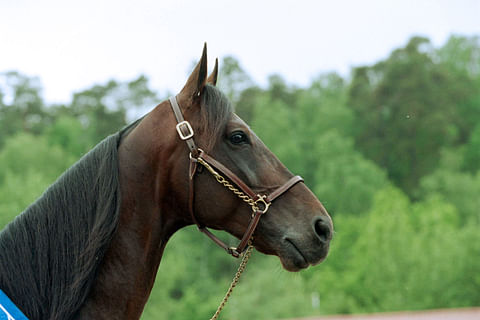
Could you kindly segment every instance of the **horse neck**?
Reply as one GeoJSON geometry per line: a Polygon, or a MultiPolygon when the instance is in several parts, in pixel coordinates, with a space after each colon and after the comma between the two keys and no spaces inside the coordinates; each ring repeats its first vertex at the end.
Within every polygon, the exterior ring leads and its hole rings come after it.
{"type": "Polygon", "coordinates": [[[121,201],[119,223],[111,244],[106,254],[98,275],[97,280],[84,308],[80,311],[80,318],[111,319],[138,319],[150,294],[166,243],[173,233],[188,223],[184,216],[186,211],[178,201],[172,191],[170,178],[172,174],[168,168],[173,154],[177,152],[180,144],[170,132],[175,132],[173,116],[164,113],[166,109],[160,105],[148,116],[127,136],[123,140],[119,148],[119,172],[121,195],[121,201]]]}

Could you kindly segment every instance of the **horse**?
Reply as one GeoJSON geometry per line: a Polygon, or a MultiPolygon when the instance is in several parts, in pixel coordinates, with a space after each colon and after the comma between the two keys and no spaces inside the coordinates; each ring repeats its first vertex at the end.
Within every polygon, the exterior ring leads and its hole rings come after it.
{"type": "Polygon", "coordinates": [[[207,55],[205,44],[201,58],[178,95],[162,102],[145,116],[102,141],[65,172],[32,204],[0,232],[0,287],[29,319],[139,319],[152,289],[164,249],[170,237],[179,229],[194,224],[231,255],[238,258],[249,244],[264,254],[278,256],[285,270],[294,272],[322,262],[327,256],[333,232],[332,220],[319,200],[306,186],[301,178],[293,175],[234,112],[232,105],[216,86],[218,71],[218,58],[211,74],[207,75],[207,55]],[[212,234],[207,228],[225,231],[242,240],[238,247],[230,248],[212,234]]]}

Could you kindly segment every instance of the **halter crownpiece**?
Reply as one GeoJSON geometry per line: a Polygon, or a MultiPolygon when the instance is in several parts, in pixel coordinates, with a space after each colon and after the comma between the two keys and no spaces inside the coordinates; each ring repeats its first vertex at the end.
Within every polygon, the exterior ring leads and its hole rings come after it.
{"type": "Polygon", "coordinates": [[[268,195],[263,195],[257,194],[242,181],[239,177],[218,161],[196,146],[194,139],[194,132],[189,122],[184,119],[182,113],[175,96],[171,96],[169,100],[177,121],[176,130],[181,140],[185,141],[190,151],[189,186],[189,211],[192,219],[201,232],[205,233],[208,237],[234,257],[238,258],[248,245],[259,222],[261,216],[267,212],[272,202],[286,192],[295,185],[304,180],[299,176],[294,176],[281,186],[268,195]],[[214,176],[217,181],[231,191],[238,197],[250,206],[253,212],[250,222],[238,246],[236,247],[230,247],[212,233],[203,225],[199,222],[194,213],[194,178],[197,171],[198,163],[204,167],[214,176]],[[223,177],[226,176],[228,180],[223,177]]]}

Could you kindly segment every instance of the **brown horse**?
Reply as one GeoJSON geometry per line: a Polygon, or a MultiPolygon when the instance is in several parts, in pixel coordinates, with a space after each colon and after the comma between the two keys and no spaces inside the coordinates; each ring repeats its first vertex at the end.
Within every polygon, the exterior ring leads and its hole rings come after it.
{"type": "MultiPolygon", "coordinates": [[[[93,223],[88,232],[96,231],[73,259],[83,258],[84,251],[93,252],[80,267],[80,271],[89,274],[83,278],[73,277],[73,284],[62,289],[65,295],[79,296],[67,305],[72,310],[51,312],[51,307],[32,306],[13,285],[0,278],[0,286],[29,317],[51,319],[138,319],[150,294],[166,243],[175,232],[185,226],[197,223],[203,232],[206,227],[225,231],[241,239],[249,231],[254,234],[253,246],[265,254],[277,255],[286,270],[296,271],[323,261],[328,253],[333,227],[330,217],[316,196],[278,160],[244,122],[234,113],[230,104],[216,87],[217,66],[207,79],[206,47],[202,58],[174,101],[164,101],[143,118],[121,132],[118,140],[118,196],[109,198],[109,202],[117,203],[116,218],[103,219],[101,223],[93,223]],[[228,188],[218,182],[199,161],[203,159],[226,178],[227,184],[246,193],[254,212],[255,223],[253,223],[251,208],[228,188]],[[188,123],[180,123],[173,110],[175,102],[188,123]],[[97,238],[103,239],[97,249],[91,249],[97,238]],[[110,229],[102,231],[99,226],[113,224],[110,229]],[[67,291],[76,286],[77,294],[67,291]],[[192,142],[186,145],[182,140],[192,142]]],[[[17,228],[12,224],[0,236],[0,245],[4,248],[11,245],[7,241],[17,228]]],[[[234,249],[225,248],[235,257],[245,248],[244,244],[234,249]]],[[[0,255],[0,274],[6,269],[0,255]]],[[[96,181],[91,188],[103,188],[96,181]]],[[[53,304],[51,296],[42,302],[53,304]]],[[[99,161],[94,167],[101,167],[103,162],[99,161]]],[[[64,247],[61,243],[50,247],[64,247]]],[[[107,183],[107,189],[116,190],[107,183]]],[[[50,277],[55,277],[54,271],[50,271],[50,277]]],[[[32,274],[30,281],[36,282],[32,274]]],[[[10,275],[10,283],[15,282],[10,275]]],[[[58,235],[65,238],[71,235],[58,235]]],[[[52,295],[54,287],[48,292],[52,295]]]]}

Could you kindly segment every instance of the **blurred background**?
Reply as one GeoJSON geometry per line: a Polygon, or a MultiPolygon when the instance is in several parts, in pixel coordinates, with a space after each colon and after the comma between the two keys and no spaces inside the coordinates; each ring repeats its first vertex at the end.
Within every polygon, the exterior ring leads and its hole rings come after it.
{"type": "MultiPolygon", "coordinates": [[[[0,228],[13,219],[68,167],[103,138],[152,109],[157,103],[180,90],[195,62],[200,58],[203,42],[207,41],[211,68],[215,57],[220,57],[219,85],[242,117],[293,172],[302,175],[333,217],[336,232],[328,259],[322,264],[294,274],[283,271],[278,258],[255,254],[223,315],[223,319],[278,319],[308,316],[480,306],[480,2],[476,1],[277,1],[91,1],[20,1],[0,2],[0,228]]],[[[142,319],[208,319],[216,309],[239,263],[224,253],[192,227],[179,231],[167,246],[154,288],[142,319]]]]}

